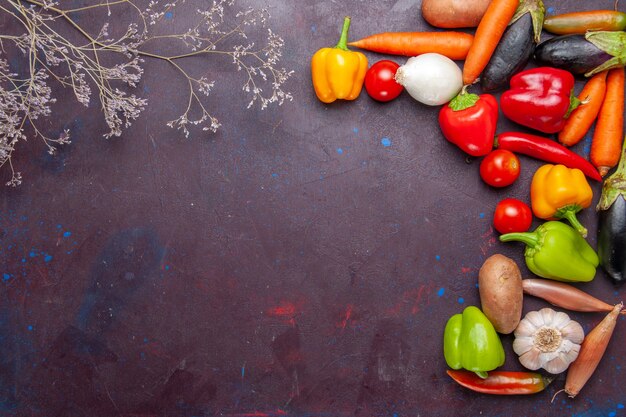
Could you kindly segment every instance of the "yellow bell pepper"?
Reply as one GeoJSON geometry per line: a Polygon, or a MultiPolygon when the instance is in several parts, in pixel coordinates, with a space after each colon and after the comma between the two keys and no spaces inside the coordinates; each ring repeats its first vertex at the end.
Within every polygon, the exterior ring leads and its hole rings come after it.
{"type": "Polygon", "coordinates": [[[337,45],[333,48],[328,47],[319,49],[313,56],[311,61],[312,79],[316,94],[321,102],[330,103],[338,99],[353,100],[357,98],[361,91],[368,66],[367,56],[360,52],[350,51],[347,47],[348,32],[350,24],[350,18],[345,16],[341,36],[337,45]]]}
{"type": "Polygon", "coordinates": [[[593,198],[593,192],[582,171],[576,168],[569,168],[563,165],[545,164],[536,171],[532,179],[530,192],[532,209],[535,216],[542,219],[549,220],[566,219],[584,238],[587,234],[587,229],[576,219],[576,213],[590,206],[593,198]]]}

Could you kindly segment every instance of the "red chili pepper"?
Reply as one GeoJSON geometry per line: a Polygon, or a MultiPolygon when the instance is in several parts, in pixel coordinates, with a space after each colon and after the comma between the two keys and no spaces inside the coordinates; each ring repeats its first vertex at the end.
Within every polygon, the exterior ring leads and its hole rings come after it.
{"type": "Polygon", "coordinates": [[[569,71],[547,67],[539,67],[520,72],[511,78],[510,89],[501,94],[500,105],[504,115],[518,124],[547,133],[556,133],[563,129],[568,115],[581,103],[573,92],[575,81],[574,77],[569,71]]]}
{"type": "Polygon", "coordinates": [[[588,177],[597,181],[602,181],[602,178],[596,168],[587,160],[581,156],[553,140],[530,134],[518,132],[505,132],[497,135],[494,145],[496,148],[508,150],[512,152],[529,156],[537,159],[555,164],[561,164],[571,168],[578,168],[588,177]]]}
{"type": "Polygon", "coordinates": [[[471,156],[483,156],[489,153],[493,147],[493,139],[496,129],[498,117],[498,105],[494,96],[487,94],[480,95],[468,94],[464,89],[461,93],[451,100],[449,104],[442,107],[439,114],[439,123],[443,134],[445,138],[471,156]]]}
{"type": "Polygon", "coordinates": [[[538,373],[532,372],[498,371],[489,371],[487,378],[481,378],[474,372],[462,370],[447,370],[449,376],[462,386],[474,391],[487,394],[502,395],[513,395],[532,394],[540,392],[546,388],[552,381],[554,377],[546,377],[538,373]]]}

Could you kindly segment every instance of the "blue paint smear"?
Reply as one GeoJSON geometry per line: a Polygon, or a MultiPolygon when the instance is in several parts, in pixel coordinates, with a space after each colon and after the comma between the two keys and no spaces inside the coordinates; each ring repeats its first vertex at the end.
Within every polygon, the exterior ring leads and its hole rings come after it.
{"type": "Polygon", "coordinates": [[[53,258],[54,257],[48,254],[46,254],[44,258],[44,260],[46,263],[50,262],[53,258]]]}
{"type": "Polygon", "coordinates": [[[70,237],[72,233],[68,231],[66,231],[65,233],[64,231],[63,237],[70,237]]]}
{"type": "Polygon", "coordinates": [[[277,178],[278,176],[278,174],[277,173],[273,173],[270,175],[274,178],[277,178]]]}
{"type": "Polygon", "coordinates": [[[354,129],[353,127],[353,131],[355,134],[359,132],[359,130],[356,126],[354,129]]]}
{"type": "Polygon", "coordinates": [[[97,258],[90,273],[90,283],[83,296],[82,301],[74,320],[76,330],[80,332],[88,331],[95,334],[99,334],[106,331],[116,319],[118,313],[134,300],[138,289],[145,285],[150,285],[153,278],[158,275],[165,252],[155,232],[150,229],[134,228],[119,232],[109,240],[97,258]],[[134,273],[135,279],[128,281],[124,279],[124,274],[118,275],[110,272],[120,270],[134,273]],[[131,255],[123,250],[129,247],[135,248],[131,255]],[[116,314],[109,314],[110,310],[116,314]]]}
{"type": "Polygon", "coordinates": [[[3,273],[3,281],[8,281],[11,277],[11,275],[7,273],[3,273]]]}
{"type": "Polygon", "coordinates": [[[445,294],[445,288],[440,288],[437,293],[438,296],[441,297],[445,294]]]}
{"type": "Polygon", "coordinates": [[[480,219],[484,219],[485,217],[485,213],[480,213],[479,216],[480,219]]]}
{"type": "Polygon", "coordinates": [[[30,257],[33,258],[31,257],[36,257],[37,255],[38,254],[34,251],[31,251],[29,254],[30,257]]]}
{"type": "Polygon", "coordinates": [[[617,408],[620,409],[624,409],[625,407],[624,405],[620,403],[621,404],[617,404],[617,408]]]}
{"type": "Polygon", "coordinates": [[[390,147],[392,143],[392,141],[387,137],[383,137],[381,140],[381,144],[385,147],[390,147]]]}
{"type": "Polygon", "coordinates": [[[441,260],[441,256],[440,255],[436,255],[435,257],[437,261],[440,261],[441,260]]]}
{"type": "Polygon", "coordinates": [[[461,304],[463,304],[465,301],[463,297],[459,297],[458,299],[458,303],[461,304]]]}
{"type": "Polygon", "coordinates": [[[32,325],[28,325],[27,329],[30,331],[33,331],[33,326],[32,325]]]}
{"type": "Polygon", "coordinates": [[[173,13],[171,12],[166,12],[164,17],[169,20],[173,18],[173,13]]]}
{"type": "Polygon", "coordinates": [[[311,31],[312,33],[316,33],[317,30],[316,25],[312,25],[311,27],[311,31]]]}
{"type": "Polygon", "coordinates": [[[545,11],[549,14],[553,14],[555,13],[555,9],[554,7],[550,7],[545,11]]]}
{"type": "Polygon", "coordinates": [[[342,152],[344,152],[342,148],[337,148],[337,150],[336,150],[339,155],[340,153],[340,155],[344,153],[342,152]]]}
{"type": "Polygon", "coordinates": [[[583,140],[583,145],[582,156],[587,157],[590,153],[591,146],[595,129],[596,128],[592,127],[583,140]]]}

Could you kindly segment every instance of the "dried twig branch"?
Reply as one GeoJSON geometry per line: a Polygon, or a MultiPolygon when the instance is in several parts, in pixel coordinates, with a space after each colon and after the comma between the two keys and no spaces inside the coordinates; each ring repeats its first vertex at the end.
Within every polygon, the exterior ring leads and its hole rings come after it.
{"type": "Polygon", "coordinates": [[[155,59],[167,62],[187,80],[188,102],[182,114],[166,125],[181,130],[188,138],[190,125],[200,125],[204,131],[216,131],[221,125],[206,107],[201,97],[209,95],[216,82],[205,77],[195,78],[181,64],[186,58],[203,55],[227,56],[238,70],[247,74],[241,89],[250,97],[248,108],[258,103],[262,109],[273,103],[280,105],[293,97],[282,88],[293,72],[278,67],[284,44],[283,39],[267,28],[267,44],[258,47],[247,39],[247,30],[255,26],[266,27],[268,11],[249,9],[236,12],[230,28],[225,17],[235,6],[235,0],[215,0],[207,10],[198,10],[199,22],[184,33],[176,34],[152,35],[150,29],[184,0],[172,0],[160,6],[158,0],[150,0],[145,8],[140,8],[135,0],[109,0],[77,8],[64,9],[54,0],[8,0],[0,6],[0,13],[12,19],[24,32],[18,35],[0,34],[0,168],[8,164],[13,178],[6,184],[15,186],[21,183],[21,174],[14,170],[11,157],[19,140],[26,140],[25,127],[30,126],[35,137],[41,138],[53,154],[58,145],[69,143],[69,131],[65,130],[57,137],[51,138],[38,129],[36,123],[39,118],[52,115],[51,105],[55,102],[49,82],[53,80],[71,89],[79,103],[89,107],[93,91],[97,92],[104,118],[109,129],[105,137],[119,136],[140,114],[147,106],[147,100],[125,91],[125,87],[136,87],[142,76],[144,59],[155,59]],[[130,23],[122,35],[115,37],[109,35],[110,23],[106,22],[97,35],[92,34],[71,17],[75,14],[105,10],[110,17],[112,7],[129,7],[137,17],[137,22],[130,23]],[[25,57],[24,74],[12,71],[6,58],[5,43],[13,45],[25,57]],[[179,41],[180,53],[173,55],[161,55],[150,51],[149,47],[162,40],[179,41]],[[84,44],[69,40],[60,33],[62,22],[66,23],[84,39],[84,44]],[[118,59],[116,64],[109,64],[111,54],[118,59]],[[200,115],[192,118],[191,113],[200,115]]]}

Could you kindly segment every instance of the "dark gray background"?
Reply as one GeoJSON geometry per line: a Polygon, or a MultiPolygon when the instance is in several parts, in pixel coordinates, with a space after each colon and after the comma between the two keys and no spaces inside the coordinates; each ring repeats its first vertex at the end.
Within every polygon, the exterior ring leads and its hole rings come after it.
{"type": "MultiPolygon", "coordinates": [[[[270,9],[269,26],[286,41],[281,65],[295,71],[287,86],[294,99],[279,107],[245,109],[248,100],[239,89],[244,78],[226,62],[193,58],[184,65],[219,82],[207,106],[224,126],[214,135],[194,129],[189,139],[164,125],[186,104],[185,81],[165,63],[148,60],[137,93],[149,100],[149,107],[121,138],[103,139],[106,127],[96,106],[86,109],[75,103],[69,91],[64,91],[55,117],[41,124],[52,133],[70,127],[74,141],[51,158],[37,139],[19,144],[13,163],[25,178],[19,189],[0,187],[0,257],[4,279],[0,284],[0,415],[57,416],[451,416],[624,416],[624,319],[620,318],[615,335],[596,373],[576,400],[551,397],[564,386],[563,374],[542,394],[525,397],[496,397],[475,394],[457,385],[447,376],[441,341],[446,320],[469,305],[478,305],[477,271],[488,256],[500,252],[517,260],[527,278],[521,244],[500,244],[490,222],[496,202],[508,196],[528,201],[530,179],[540,162],[521,156],[522,174],[516,183],[504,189],[489,188],[478,176],[479,159],[469,160],[440,134],[437,122],[438,109],[420,105],[406,94],[387,104],[376,103],[363,92],[357,100],[324,105],[316,99],[310,80],[309,58],[319,48],[336,44],[344,15],[352,16],[351,40],[382,31],[433,31],[420,17],[420,1],[333,1],[298,2],[274,0],[239,3],[270,9]]],[[[175,10],[158,24],[164,32],[182,31],[194,20],[197,2],[175,10]]],[[[549,13],[612,7],[612,1],[545,1],[549,13]]],[[[611,303],[624,297],[600,271],[595,281],[581,287],[611,303]]],[[[593,206],[578,216],[590,230],[589,242],[596,246],[596,216],[593,206]]],[[[511,348],[512,336],[504,336],[507,370],[523,370],[511,348]]],[[[603,314],[570,314],[589,332],[603,314]]],[[[371,64],[386,57],[403,64],[405,58],[366,53],[371,64]]],[[[587,156],[591,140],[589,136],[573,149],[587,156]]],[[[501,117],[498,130],[524,130],[501,117]]],[[[547,305],[529,297],[524,312],[547,305]]],[[[595,207],[601,185],[593,182],[595,207]]],[[[266,32],[255,32],[261,42],[266,32]]]]}

